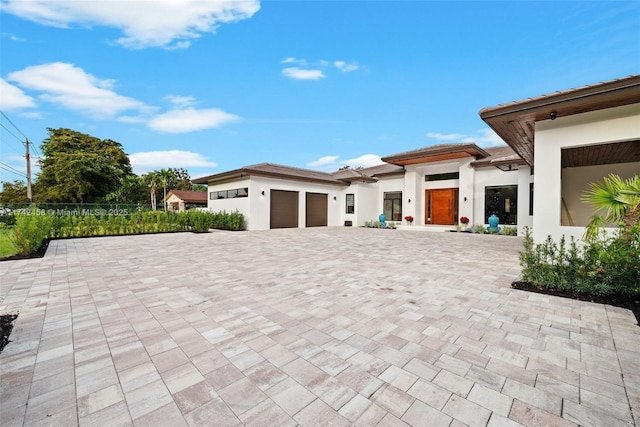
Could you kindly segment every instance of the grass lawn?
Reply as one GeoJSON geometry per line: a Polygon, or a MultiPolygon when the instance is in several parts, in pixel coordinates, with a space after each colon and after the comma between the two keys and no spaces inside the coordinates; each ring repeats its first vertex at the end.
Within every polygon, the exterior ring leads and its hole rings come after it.
{"type": "Polygon", "coordinates": [[[10,257],[9,256],[15,255],[19,252],[11,239],[13,236],[13,228],[0,228],[0,258],[10,257]]]}

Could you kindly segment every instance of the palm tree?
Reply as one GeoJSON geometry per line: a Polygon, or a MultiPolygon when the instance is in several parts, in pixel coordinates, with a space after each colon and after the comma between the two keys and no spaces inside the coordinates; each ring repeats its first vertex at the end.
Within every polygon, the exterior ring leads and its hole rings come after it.
{"type": "Polygon", "coordinates": [[[155,212],[156,208],[156,198],[157,186],[156,182],[158,177],[156,172],[150,172],[143,175],[142,178],[143,182],[149,187],[150,191],[150,200],[152,208],[155,212]]]}
{"type": "Polygon", "coordinates": [[[170,170],[162,169],[156,174],[161,181],[163,185],[164,193],[163,192],[164,199],[163,197],[164,203],[164,210],[167,211],[167,204],[166,200],[167,188],[167,183],[168,179],[172,177],[172,173],[170,170]]]}
{"type": "Polygon", "coordinates": [[[587,227],[584,238],[589,239],[597,236],[600,229],[605,223],[617,223],[622,225],[622,229],[623,235],[627,240],[631,238],[630,233],[632,227],[640,223],[640,176],[637,175],[625,180],[619,176],[611,173],[608,177],[604,177],[602,182],[591,183],[583,195],[581,199],[594,207],[596,211],[605,211],[606,215],[603,217],[597,214],[592,217],[587,227]]]}

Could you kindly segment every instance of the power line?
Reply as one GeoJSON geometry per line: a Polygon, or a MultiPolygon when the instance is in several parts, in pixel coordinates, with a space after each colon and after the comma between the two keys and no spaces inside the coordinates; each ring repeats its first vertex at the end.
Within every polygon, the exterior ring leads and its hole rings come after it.
{"type": "MultiPolygon", "coordinates": [[[[0,126],[5,129],[5,130],[19,141],[22,143],[22,140],[19,138],[14,134],[5,126],[1,123],[0,122],[0,126]]],[[[21,150],[22,152],[22,147],[21,150]]]]}
{"type": "Polygon", "coordinates": [[[0,169],[4,170],[11,173],[18,175],[25,178],[27,177],[24,173],[2,162],[0,162],[0,169]]]}
{"type": "Polygon", "coordinates": [[[0,112],[13,127],[26,139],[24,140],[28,140],[27,136],[22,133],[22,132],[7,116],[4,112],[0,110],[0,112]]]}
{"type": "Polygon", "coordinates": [[[31,146],[35,152],[36,153],[36,157],[40,158],[40,154],[37,149],[34,143],[28,140],[27,141],[31,146]]]}

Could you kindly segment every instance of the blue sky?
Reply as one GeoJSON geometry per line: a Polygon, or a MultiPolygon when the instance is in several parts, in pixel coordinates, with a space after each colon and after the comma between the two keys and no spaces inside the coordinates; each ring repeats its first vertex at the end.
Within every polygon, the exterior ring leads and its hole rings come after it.
{"type": "MultiPolygon", "coordinates": [[[[331,172],[342,166],[372,166],[382,156],[442,143],[473,141],[484,148],[502,143],[477,115],[480,108],[640,73],[640,3],[636,1],[496,1],[189,1],[109,1],[1,0],[0,72],[1,140],[0,164],[24,172],[22,132],[38,147],[50,128],[67,128],[120,142],[129,155],[136,174],[167,167],[184,167],[194,178],[264,161],[331,172]]],[[[3,168],[0,179],[8,182],[21,177],[3,168]]]]}

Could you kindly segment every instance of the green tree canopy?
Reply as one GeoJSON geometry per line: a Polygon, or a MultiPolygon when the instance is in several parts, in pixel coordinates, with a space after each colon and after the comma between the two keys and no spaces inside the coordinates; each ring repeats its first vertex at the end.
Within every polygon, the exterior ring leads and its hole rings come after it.
{"type": "Polygon", "coordinates": [[[7,203],[28,203],[29,201],[27,194],[27,187],[25,182],[20,180],[16,180],[12,183],[8,182],[2,182],[2,192],[0,192],[0,202],[7,203]]]}
{"type": "Polygon", "coordinates": [[[41,149],[44,158],[40,161],[41,171],[37,178],[43,193],[39,199],[50,202],[65,202],[90,203],[103,200],[108,194],[117,191],[125,177],[132,174],[130,162],[120,143],[109,139],[102,140],[95,137],[68,129],[48,129],[49,137],[42,142],[41,149]]]}

